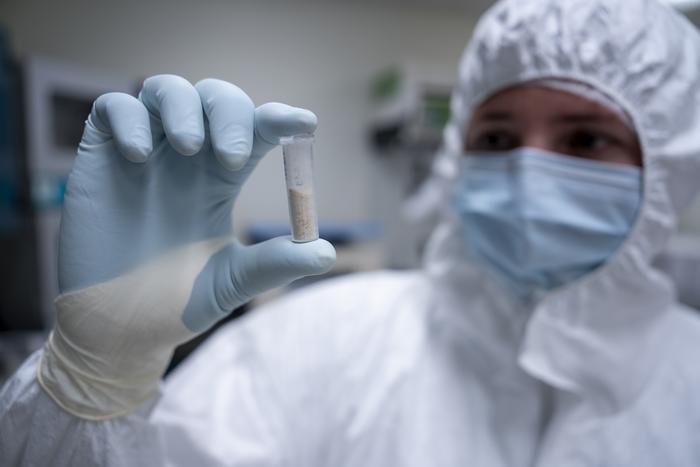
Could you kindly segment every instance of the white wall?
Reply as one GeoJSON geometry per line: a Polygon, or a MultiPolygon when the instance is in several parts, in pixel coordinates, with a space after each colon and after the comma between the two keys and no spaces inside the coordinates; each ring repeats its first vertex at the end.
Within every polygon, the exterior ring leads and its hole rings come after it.
{"type": "MultiPolygon", "coordinates": [[[[700,196],[698,196],[685,213],[680,222],[680,229],[685,232],[700,235],[700,196]]],[[[700,9],[695,9],[687,13],[688,18],[697,26],[700,27],[700,9]]]]}
{"type": "MultiPolygon", "coordinates": [[[[109,70],[139,79],[156,73],[176,73],[194,81],[207,77],[216,77],[234,82],[249,93],[255,102],[280,101],[312,109],[319,117],[316,151],[316,176],[320,217],[329,220],[350,220],[370,218],[372,209],[368,185],[374,162],[366,145],[366,123],[371,111],[368,89],[370,79],[377,70],[405,60],[426,60],[456,69],[458,58],[470,34],[473,20],[461,10],[390,6],[374,6],[370,3],[335,2],[206,0],[80,1],[3,0],[0,4],[0,22],[9,28],[15,49],[20,55],[37,54],[61,59],[85,66],[109,70]]],[[[287,215],[280,156],[276,151],[259,168],[244,191],[236,215],[240,226],[252,220],[285,220],[287,215]]]]}

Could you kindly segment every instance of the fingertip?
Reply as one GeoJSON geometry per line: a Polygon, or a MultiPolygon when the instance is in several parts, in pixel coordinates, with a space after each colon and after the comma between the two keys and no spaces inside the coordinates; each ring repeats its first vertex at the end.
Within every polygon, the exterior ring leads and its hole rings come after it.
{"type": "Polygon", "coordinates": [[[307,109],[299,108],[294,108],[298,112],[299,124],[301,129],[300,133],[312,133],[316,130],[318,123],[318,119],[316,115],[311,111],[307,109]]]}
{"type": "Polygon", "coordinates": [[[151,153],[153,148],[152,143],[152,138],[149,126],[138,126],[129,140],[125,149],[125,157],[133,162],[145,162],[151,153]]]}
{"type": "Polygon", "coordinates": [[[224,124],[219,123],[219,127],[212,121],[210,124],[210,131],[213,147],[218,160],[227,169],[233,171],[239,170],[246,165],[250,157],[252,146],[251,142],[250,127],[241,124],[228,122],[224,124]]]}
{"type": "Polygon", "coordinates": [[[241,169],[245,166],[249,159],[249,153],[241,151],[236,151],[232,152],[220,150],[216,150],[216,155],[218,160],[225,169],[232,171],[237,171],[241,169]]]}
{"type": "Polygon", "coordinates": [[[200,151],[205,141],[204,122],[201,100],[195,88],[184,78],[174,75],[156,75],[145,80],[139,97],[145,107],[155,116],[161,120],[168,142],[178,153],[187,156],[194,155],[200,151]]]}
{"type": "Polygon", "coordinates": [[[125,158],[130,161],[136,163],[145,163],[152,150],[149,144],[149,147],[139,146],[131,146],[123,148],[121,151],[125,158]]]}
{"type": "Polygon", "coordinates": [[[256,111],[256,130],[261,138],[266,142],[270,144],[278,144],[280,137],[302,134],[311,134],[315,132],[318,122],[317,116],[309,110],[295,107],[280,103],[267,103],[259,107],[256,111]]]}
{"type": "Polygon", "coordinates": [[[139,164],[141,163],[145,163],[146,162],[148,157],[140,153],[135,151],[131,151],[127,150],[128,151],[123,151],[123,154],[126,159],[131,162],[139,164]]]}
{"type": "Polygon", "coordinates": [[[317,258],[317,269],[322,273],[328,272],[335,264],[337,257],[336,251],[331,243],[323,239],[319,239],[309,243],[315,243],[317,258]]]}
{"type": "Polygon", "coordinates": [[[310,242],[300,243],[293,242],[289,239],[295,249],[299,252],[300,266],[303,266],[305,275],[318,275],[328,272],[334,266],[336,259],[336,251],[332,244],[323,239],[318,239],[310,242]]]}
{"type": "Polygon", "coordinates": [[[176,129],[168,132],[168,140],[176,151],[181,154],[187,156],[192,156],[200,151],[204,143],[205,138],[202,130],[201,131],[186,129],[176,129]]]}
{"type": "Polygon", "coordinates": [[[245,166],[249,160],[253,143],[254,119],[254,105],[249,96],[238,87],[231,83],[216,79],[208,78],[195,84],[195,88],[200,95],[202,107],[209,123],[209,133],[213,149],[218,161],[227,169],[233,171],[239,170],[245,166]]]}
{"type": "Polygon", "coordinates": [[[122,93],[108,93],[98,98],[95,103],[89,119],[98,130],[112,136],[120,154],[128,160],[137,163],[144,162],[152,151],[152,139],[148,113],[142,103],[132,96],[122,93]]]}

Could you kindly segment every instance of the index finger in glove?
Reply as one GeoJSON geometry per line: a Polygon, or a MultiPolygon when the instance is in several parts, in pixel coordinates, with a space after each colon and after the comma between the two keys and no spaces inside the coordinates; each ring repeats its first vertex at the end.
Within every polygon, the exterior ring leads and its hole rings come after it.
{"type": "Polygon", "coordinates": [[[113,138],[115,144],[120,153],[127,159],[133,162],[144,162],[152,150],[152,144],[151,131],[148,112],[141,102],[127,94],[114,92],[105,94],[97,98],[92,108],[83,137],[83,144],[101,143],[113,138]]]}
{"type": "Polygon", "coordinates": [[[277,145],[282,137],[303,134],[311,134],[315,131],[317,124],[317,118],[314,113],[306,109],[294,107],[280,103],[266,103],[257,108],[255,112],[255,135],[253,151],[254,163],[277,145]]]}

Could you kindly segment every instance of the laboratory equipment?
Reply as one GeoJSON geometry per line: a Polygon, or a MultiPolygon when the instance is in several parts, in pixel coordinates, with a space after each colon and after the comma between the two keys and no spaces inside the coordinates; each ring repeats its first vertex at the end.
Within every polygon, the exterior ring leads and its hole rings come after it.
{"type": "Polygon", "coordinates": [[[430,174],[435,154],[441,144],[443,129],[449,117],[449,104],[451,92],[456,83],[454,65],[447,65],[440,61],[411,58],[396,64],[392,64],[373,77],[370,84],[370,98],[373,105],[367,132],[375,158],[369,186],[371,191],[368,195],[372,201],[371,217],[383,220],[383,260],[388,267],[401,269],[421,267],[422,261],[422,252],[437,220],[432,212],[428,214],[431,218],[416,217],[417,209],[414,200],[425,195],[431,196],[432,190],[417,191],[430,174]]]}
{"type": "Polygon", "coordinates": [[[313,180],[313,135],[307,134],[302,134],[279,139],[283,149],[283,155],[289,207],[289,213],[292,230],[292,241],[302,243],[319,239],[313,180]]]}

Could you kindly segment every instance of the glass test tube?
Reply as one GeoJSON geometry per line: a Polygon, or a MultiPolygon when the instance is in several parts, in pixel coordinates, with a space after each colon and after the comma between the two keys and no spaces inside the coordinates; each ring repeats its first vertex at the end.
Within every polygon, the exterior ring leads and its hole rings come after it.
{"type": "Polygon", "coordinates": [[[315,240],[319,238],[313,181],[313,135],[306,134],[284,137],[280,140],[283,150],[284,167],[287,190],[289,210],[293,241],[301,243],[315,240]]]}

